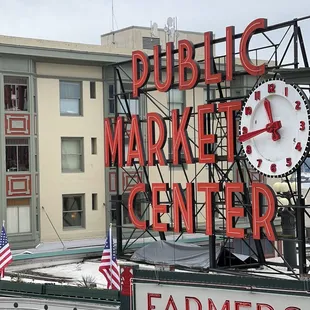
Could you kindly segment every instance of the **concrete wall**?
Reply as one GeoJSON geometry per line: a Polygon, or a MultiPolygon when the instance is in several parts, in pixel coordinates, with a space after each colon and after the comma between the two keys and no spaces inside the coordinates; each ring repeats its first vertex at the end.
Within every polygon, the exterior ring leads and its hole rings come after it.
{"type": "MultiPolygon", "coordinates": [[[[135,50],[143,50],[143,37],[151,38],[151,31],[149,28],[139,27],[130,27],[111,33],[105,34],[101,36],[101,45],[105,47],[109,47],[126,50],[127,49],[130,53],[135,50]]],[[[185,39],[190,41],[194,43],[199,43],[204,41],[203,33],[196,32],[192,32],[178,31],[178,35],[177,40],[185,39]]],[[[160,44],[164,50],[167,41],[169,41],[166,32],[162,29],[158,29],[158,33],[155,38],[160,40],[160,44]]],[[[198,57],[201,56],[203,52],[203,49],[198,49],[196,53],[198,57]]],[[[146,53],[153,54],[153,49],[149,50],[145,50],[146,53]]]]}

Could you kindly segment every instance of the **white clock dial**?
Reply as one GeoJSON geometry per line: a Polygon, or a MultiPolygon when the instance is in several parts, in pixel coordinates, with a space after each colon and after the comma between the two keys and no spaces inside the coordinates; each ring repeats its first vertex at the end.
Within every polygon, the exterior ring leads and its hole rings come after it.
{"type": "Polygon", "coordinates": [[[269,177],[282,177],[293,173],[302,163],[308,153],[309,141],[309,125],[310,121],[308,101],[302,90],[295,86],[288,84],[281,80],[270,80],[259,85],[251,94],[246,102],[242,111],[239,132],[239,140],[242,144],[245,155],[250,163],[256,170],[269,177]]]}

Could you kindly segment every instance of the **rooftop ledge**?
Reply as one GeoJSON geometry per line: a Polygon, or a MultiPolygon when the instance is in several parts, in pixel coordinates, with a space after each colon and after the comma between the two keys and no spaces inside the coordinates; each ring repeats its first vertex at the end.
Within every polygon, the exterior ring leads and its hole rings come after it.
{"type": "Polygon", "coordinates": [[[65,58],[76,59],[77,55],[84,56],[82,60],[109,62],[115,62],[127,60],[131,59],[131,53],[128,49],[116,48],[112,46],[106,46],[87,44],[68,42],[47,40],[39,39],[16,37],[0,35],[0,54],[11,54],[42,57],[65,58]],[[64,53],[71,53],[71,55],[67,55],[64,53]]]}

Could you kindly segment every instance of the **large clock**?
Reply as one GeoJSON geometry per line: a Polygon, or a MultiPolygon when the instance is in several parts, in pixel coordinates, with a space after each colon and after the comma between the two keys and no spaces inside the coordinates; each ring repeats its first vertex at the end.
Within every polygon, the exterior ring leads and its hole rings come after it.
{"type": "Polygon", "coordinates": [[[245,154],[252,167],[259,172],[268,177],[283,177],[292,173],[301,165],[308,153],[309,143],[309,128],[310,120],[309,103],[304,93],[298,86],[287,84],[282,80],[270,80],[261,84],[251,93],[242,110],[239,131],[239,140],[241,143],[245,154]]]}

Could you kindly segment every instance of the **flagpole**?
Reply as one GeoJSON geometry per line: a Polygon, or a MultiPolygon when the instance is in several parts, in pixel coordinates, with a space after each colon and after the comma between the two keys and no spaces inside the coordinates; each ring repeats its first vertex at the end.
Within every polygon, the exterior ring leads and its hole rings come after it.
{"type": "MultiPolygon", "coordinates": [[[[4,270],[3,272],[1,268],[0,273],[1,271],[0,282],[2,279],[3,276],[4,278],[4,270]]],[[[3,220],[3,228],[5,228],[5,220],[3,220]]]]}
{"type": "Polygon", "coordinates": [[[112,274],[112,262],[113,252],[112,231],[112,223],[110,223],[109,232],[109,236],[110,240],[109,240],[111,251],[110,269],[110,276],[111,290],[113,286],[112,279],[113,281],[112,274]]]}

